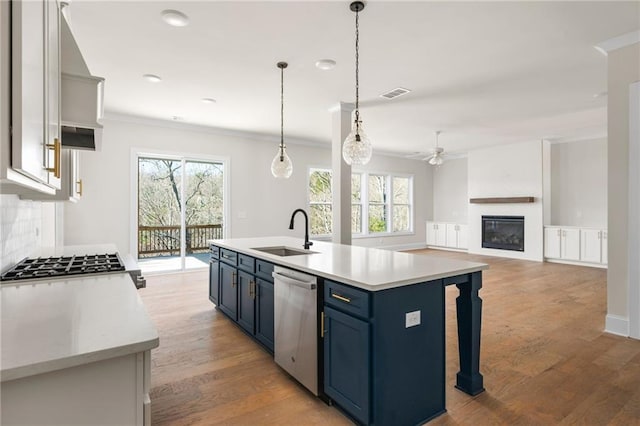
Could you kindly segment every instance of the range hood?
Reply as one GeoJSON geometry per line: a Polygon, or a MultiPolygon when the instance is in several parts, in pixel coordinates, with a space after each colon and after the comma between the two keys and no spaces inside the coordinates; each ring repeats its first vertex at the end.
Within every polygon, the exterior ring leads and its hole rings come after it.
{"type": "Polygon", "coordinates": [[[61,21],[61,121],[62,127],[61,142],[62,148],[101,151],[103,104],[103,91],[104,79],[91,75],[88,68],[76,43],[65,17],[61,21]]]}

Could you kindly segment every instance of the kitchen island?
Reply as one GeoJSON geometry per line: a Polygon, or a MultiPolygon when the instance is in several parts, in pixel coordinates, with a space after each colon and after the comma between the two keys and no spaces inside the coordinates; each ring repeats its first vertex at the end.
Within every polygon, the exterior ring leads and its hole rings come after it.
{"type": "Polygon", "coordinates": [[[457,301],[458,334],[460,366],[456,381],[456,388],[474,396],[484,390],[479,364],[482,301],[478,294],[482,284],[482,271],[489,267],[485,264],[315,241],[309,250],[302,250],[304,240],[287,237],[266,237],[261,238],[225,239],[211,241],[210,299],[228,316],[273,352],[273,344],[265,344],[265,336],[269,336],[269,317],[263,312],[274,312],[265,298],[274,293],[263,280],[276,265],[318,276],[318,373],[320,397],[335,404],[356,421],[366,424],[419,424],[445,412],[444,367],[444,286],[456,285],[460,292],[457,301]],[[255,321],[250,321],[254,329],[245,327],[246,319],[252,308],[255,321]],[[252,298],[256,301],[254,306],[243,302],[252,298]],[[242,286],[241,274],[248,285],[242,286]]]}
{"type": "Polygon", "coordinates": [[[19,282],[4,282],[0,288],[1,312],[1,356],[0,369],[2,409],[0,423],[40,425],[53,424],[118,424],[137,425],[150,424],[149,394],[150,376],[150,350],[159,344],[158,334],[145,309],[128,272],[101,275],[19,282]]]}

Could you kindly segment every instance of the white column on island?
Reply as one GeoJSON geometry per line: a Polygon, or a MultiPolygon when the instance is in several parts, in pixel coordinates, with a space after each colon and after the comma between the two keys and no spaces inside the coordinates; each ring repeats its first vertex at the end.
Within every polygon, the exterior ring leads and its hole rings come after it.
{"type": "Polygon", "coordinates": [[[344,161],[342,155],[342,146],[351,129],[352,113],[354,109],[354,104],[341,102],[330,110],[332,122],[332,195],[333,201],[332,216],[333,220],[332,227],[332,243],[351,245],[351,166],[344,161]]]}

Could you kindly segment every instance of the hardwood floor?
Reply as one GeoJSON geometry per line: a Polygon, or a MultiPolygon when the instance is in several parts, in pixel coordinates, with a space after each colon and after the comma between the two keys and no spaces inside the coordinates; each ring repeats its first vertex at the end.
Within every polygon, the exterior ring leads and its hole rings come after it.
{"type": "MultiPolygon", "coordinates": [[[[606,270],[586,267],[505,259],[434,250],[420,250],[413,253],[478,261],[490,264],[490,269],[484,273],[483,288],[480,292],[483,302],[481,369],[487,391],[473,398],[453,388],[458,365],[455,308],[456,287],[446,287],[447,413],[428,423],[435,425],[548,425],[556,424],[615,425],[640,425],[640,341],[603,333],[606,304],[606,270]]],[[[152,425],[257,425],[345,425],[352,423],[335,408],[327,406],[291,379],[276,366],[271,356],[215,308],[208,299],[208,275],[205,271],[180,274],[148,277],[148,286],[139,292],[160,334],[160,347],[152,352],[152,425]]]]}

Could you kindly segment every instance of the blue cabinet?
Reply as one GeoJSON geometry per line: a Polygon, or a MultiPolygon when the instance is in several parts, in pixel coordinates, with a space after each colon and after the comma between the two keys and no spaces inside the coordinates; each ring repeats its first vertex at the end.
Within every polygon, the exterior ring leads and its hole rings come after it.
{"type": "Polygon", "coordinates": [[[218,306],[220,310],[239,325],[250,335],[267,348],[272,353],[274,349],[274,296],[273,279],[271,275],[274,265],[268,262],[216,246],[211,246],[212,257],[210,261],[209,294],[210,300],[218,306]]]}
{"type": "Polygon", "coordinates": [[[219,277],[220,281],[219,286],[219,308],[233,320],[237,322],[237,303],[238,299],[237,286],[237,268],[224,262],[219,262],[219,277]]]}
{"type": "Polygon", "coordinates": [[[324,307],[324,393],[335,401],[341,408],[361,423],[369,424],[370,410],[370,324],[367,322],[343,313],[329,307],[324,307]]]}
{"type": "Polygon", "coordinates": [[[245,329],[249,333],[253,335],[255,331],[255,280],[254,276],[246,272],[240,271],[238,273],[238,316],[237,320],[239,325],[245,329]]]}
{"type": "Polygon", "coordinates": [[[256,322],[255,337],[263,344],[272,351],[274,350],[274,286],[273,282],[260,278],[256,278],[256,322]]]}
{"type": "Polygon", "coordinates": [[[219,260],[212,258],[210,259],[209,272],[209,298],[214,304],[218,305],[219,285],[219,260]]]}
{"type": "Polygon", "coordinates": [[[339,407],[354,419],[363,424],[390,425],[404,425],[421,424],[445,411],[444,375],[445,371],[444,346],[444,283],[439,280],[385,290],[370,292],[325,279],[322,335],[324,351],[324,393],[339,407]],[[411,319],[419,315],[420,321],[408,321],[407,313],[411,319]]]}

